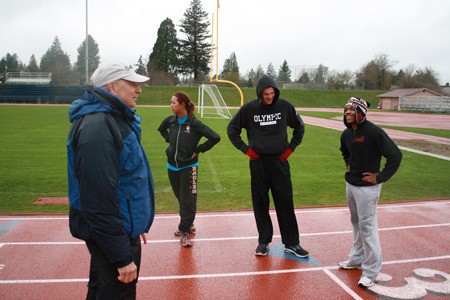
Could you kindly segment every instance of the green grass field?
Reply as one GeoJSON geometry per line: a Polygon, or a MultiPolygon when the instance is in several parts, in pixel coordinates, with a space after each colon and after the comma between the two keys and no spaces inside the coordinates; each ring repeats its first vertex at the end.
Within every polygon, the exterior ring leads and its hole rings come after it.
{"type": "MultiPolygon", "coordinates": [[[[65,213],[69,208],[65,205],[38,205],[32,204],[36,199],[42,197],[67,197],[66,145],[69,126],[67,106],[18,106],[0,105],[0,213],[65,213]]],[[[345,204],[344,188],[345,184],[343,177],[345,170],[339,150],[339,140],[340,132],[307,125],[303,142],[290,158],[295,203],[296,207],[307,206],[345,204]]],[[[251,208],[249,177],[248,158],[232,146],[226,135],[227,119],[202,119],[222,136],[222,141],[210,151],[200,155],[198,210],[234,210],[251,208]]],[[[386,202],[450,197],[448,182],[450,175],[450,162],[405,151],[403,161],[398,173],[383,186],[381,201],[386,202]]],[[[142,125],[143,132],[142,141],[150,162],[155,182],[156,206],[158,212],[178,212],[178,206],[170,187],[165,166],[166,158],[164,152],[166,144],[156,130],[164,117],[171,113],[166,100],[167,108],[138,107],[137,112],[143,118],[142,125]]]]}
{"type": "MultiPolygon", "coordinates": [[[[338,108],[342,107],[350,97],[355,96],[363,98],[376,106],[379,100],[376,96],[385,92],[380,90],[363,90],[359,91],[349,90],[317,90],[295,89],[283,89],[281,93],[281,97],[287,99],[296,107],[306,107],[304,108],[321,107],[338,108]]],[[[139,98],[139,105],[169,105],[171,96],[177,91],[181,90],[189,94],[193,102],[197,103],[198,95],[198,87],[148,87],[146,86],[142,88],[142,94],[139,98]]],[[[225,84],[219,84],[221,96],[225,99],[228,106],[240,106],[240,96],[237,89],[225,84]]],[[[255,88],[241,88],[245,101],[256,98],[256,92],[255,88]]]]}

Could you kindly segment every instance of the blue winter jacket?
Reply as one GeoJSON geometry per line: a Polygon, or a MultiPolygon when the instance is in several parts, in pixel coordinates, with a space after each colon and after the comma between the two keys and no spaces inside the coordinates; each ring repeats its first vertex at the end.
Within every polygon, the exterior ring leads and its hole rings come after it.
{"type": "Polygon", "coordinates": [[[141,137],[140,118],[118,98],[104,89],[95,87],[84,95],[82,99],[74,101],[70,107],[69,114],[71,125],[67,144],[68,164],[68,179],[70,210],[69,224],[72,235],[82,240],[93,241],[101,248],[110,262],[118,268],[125,266],[132,262],[130,247],[130,238],[137,238],[141,234],[148,231],[153,221],[154,215],[154,194],[153,179],[148,161],[140,142],[141,137]]]}

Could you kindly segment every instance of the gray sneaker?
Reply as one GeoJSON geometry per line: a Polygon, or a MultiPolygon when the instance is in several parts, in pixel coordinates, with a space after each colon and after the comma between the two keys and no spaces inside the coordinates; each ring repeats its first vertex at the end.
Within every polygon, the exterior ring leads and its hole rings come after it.
{"type": "Polygon", "coordinates": [[[255,251],[255,255],[260,256],[266,256],[268,254],[269,248],[268,244],[264,244],[263,243],[259,244],[255,251]]]}
{"type": "Polygon", "coordinates": [[[353,265],[349,264],[349,261],[345,261],[343,262],[339,262],[338,264],[340,268],[347,269],[347,270],[354,269],[362,269],[361,265],[353,265]]]}
{"type": "Polygon", "coordinates": [[[192,245],[191,239],[190,238],[188,234],[189,233],[183,233],[181,236],[180,241],[182,246],[185,247],[191,247],[192,245]]]}
{"type": "Polygon", "coordinates": [[[376,281],[376,279],[373,279],[363,275],[359,280],[358,283],[359,286],[364,287],[369,287],[373,285],[376,281]]]}

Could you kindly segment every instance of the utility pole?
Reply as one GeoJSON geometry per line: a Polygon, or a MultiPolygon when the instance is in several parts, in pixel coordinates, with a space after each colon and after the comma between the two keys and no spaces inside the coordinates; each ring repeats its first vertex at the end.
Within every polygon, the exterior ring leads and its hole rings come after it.
{"type": "Polygon", "coordinates": [[[86,30],[85,55],[85,72],[86,78],[85,82],[87,86],[89,83],[89,66],[88,57],[89,53],[88,49],[89,45],[88,40],[88,0],[86,0],[86,30]]]}

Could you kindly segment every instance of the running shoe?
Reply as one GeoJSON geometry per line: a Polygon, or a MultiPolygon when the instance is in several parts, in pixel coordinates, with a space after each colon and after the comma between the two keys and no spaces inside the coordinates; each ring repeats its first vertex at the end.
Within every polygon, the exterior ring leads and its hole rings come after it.
{"type": "Polygon", "coordinates": [[[352,269],[362,269],[361,265],[352,265],[348,262],[350,261],[343,261],[345,262],[340,262],[338,263],[339,267],[345,269],[349,270],[352,269]]]}
{"type": "Polygon", "coordinates": [[[295,245],[291,246],[285,246],[284,252],[291,253],[297,256],[302,258],[307,257],[309,256],[309,252],[304,249],[299,245],[295,245]]]}
{"type": "MultiPolygon", "coordinates": [[[[195,228],[194,224],[192,224],[189,230],[189,233],[194,233],[196,232],[196,228],[195,228]]],[[[174,234],[176,236],[181,236],[182,234],[182,233],[179,229],[175,231],[174,234]]]]}
{"type": "Polygon", "coordinates": [[[364,287],[369,287],[373,285],[376,281],[376,279],[373,279],[363,275],[359,280],[358,283],[359,286],[364,287]]]}
{"type": "Polygon", "coordinates": [[[185,247],[190,247],[192,246],[192,242],[190,238],[188,233],[182,233],[180,240],[182,246],[185,247]]]}
{"type": "Polygon", "coordinates": [[[255,251],[255,255],[260,256],[266,256],[268,254],[269,248],[268,244],[266,244],[260,243],[256,249],[255,251]]]}

